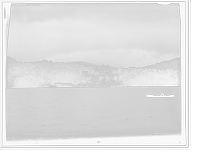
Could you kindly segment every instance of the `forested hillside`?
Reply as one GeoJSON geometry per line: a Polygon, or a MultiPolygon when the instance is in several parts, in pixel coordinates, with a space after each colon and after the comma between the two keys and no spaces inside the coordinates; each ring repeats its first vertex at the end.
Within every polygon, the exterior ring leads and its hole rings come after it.
{"type": "Polygon", "coordinates": [[[145,68],[155,69],[160,70],[165,70],[169,69],[176,70],[181,70],[181,58],[177,58],[167,61],[165,61],[158,63],[154,65],[146,66],[145,68]]]}
{"type": "Polygon", "coordinates": [[[118,68],[119,78],[119,80],[122,80],[124,84],[124,85],[129,86],[176,86],[181,85],[181,71],[179,70],[174,70],[170,69],[164,70],[151,69],[137,68],[133,68],[129,67],[128,69],[124,69],[118,68]]]}
{"type": "Polygon", "coordinates": [[[7,75],[7,87],[42,87],[50,85],[48,84],[53,84],[57,82],[59,82],[77,84],[84,81],[85,80],[82,75],[82,71],[85,70],[84,66],[78,64],[74,62],[72,63],[54,63],[50,61],[44,61],[46,60],[36,62],[28,63],[26,63],[18,62],[13,59],[9,57],[7,59],[7,67],[6,71],[7,75]]]}
{"type": "MultiPolygon", "coordinates": [[[[65,83],[69,83],[75,86],[84,86],[85,84],[89,84],[89,86],[98,86],[98,78],[99,80],[99,84],[103,80],[98,77],[103,76],[107,77],[106,74],[99,74],[94,70],[95,66],[85,66],[78,64],[74,62],[62,63],[43,60],[43,61],[32,62],[30,63],[16,62],[12,57],[7,57],[6,66],[6,87],[26,88],[31,87],[48,87],[51,83],[51,85],[58,82],[65,83]],[[83,71],[88,71],[87,75],[84,74],[83,71]],[[97,77],[94,81],[93,77],[97,77]]],[[[152,69],[148,67],[144,68],[131,68],[133,67],[125,68],[118,68],[113,69],[113,75],[108,78],[105,78],[105,82],[111,83],[114,82],[122,83],[122,85],[127,86],[175,86],[181,84],[181,69],[152,69]]]]}

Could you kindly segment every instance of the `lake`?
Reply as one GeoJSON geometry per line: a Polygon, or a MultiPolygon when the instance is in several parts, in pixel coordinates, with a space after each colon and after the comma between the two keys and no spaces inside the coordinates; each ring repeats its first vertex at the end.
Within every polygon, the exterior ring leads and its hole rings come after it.
{"type": "Polygon", "coordinates": [[[82,138],[95,137],[114,137],[135,136],[158,135],[162,135],[181,134],[181,87],[164,87],[132,87],[88,88],[54,88],[10,89],[6,89],[6,136],[8,141],[17,140],[34,140],[38,139],[42,140],[57,139],[82,138]],[[160,94],[162,93],[169,95],[174,94],[176,96],[172,98],[147,98],[145,94],[160,94]]]}

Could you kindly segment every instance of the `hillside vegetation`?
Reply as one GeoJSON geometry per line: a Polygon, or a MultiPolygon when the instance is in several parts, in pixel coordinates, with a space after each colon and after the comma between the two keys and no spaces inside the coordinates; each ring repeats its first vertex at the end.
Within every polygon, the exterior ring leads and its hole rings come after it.
{"type": "Polygon", "coordinates": [[[150,65],[142,68],[146,68],[157,69],[164,70],[168,69],[179,70],[181,69],[181,66],[180,61],[181,61],[180,57],[176,57],[178,58],[175,58],[171,60],[165,61],[158,63],[157,63],[153,65],[150,65]]]}
{"type": "Polygon", "coordinates": [[[153,65],[141,68],[136,68],[132,67],[126,68],[117,68],[106,65],[95,65],[83,62],[58,62],[46,61],[46,60],[34,62],[18,62],[14,59],[10,57],[7,57],[7,88],[22,88],[45,87],[94,87],[127,86],[176,86],[180,85],[180,58],[178,58],[168,61],[163,62],[153,65]]]}

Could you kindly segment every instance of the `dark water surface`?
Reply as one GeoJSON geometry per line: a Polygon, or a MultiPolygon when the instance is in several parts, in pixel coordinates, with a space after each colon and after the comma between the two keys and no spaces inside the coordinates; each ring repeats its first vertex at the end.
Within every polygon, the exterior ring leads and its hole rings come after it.
{"type": "Polygon", "coordinates": [[[6,89],[6,130],[7,140],[45,139],[59,139],[93,137],[107,137],[147,135],[160,135],[177,134],[181,133],[181,87],[120,87],[118,88],[48,88],[26,89],[6,89]],[[163,93],[167,95],[174,94],[175,98],[147,98],[146,93],[151,94],[159,94],[163,93]]]}

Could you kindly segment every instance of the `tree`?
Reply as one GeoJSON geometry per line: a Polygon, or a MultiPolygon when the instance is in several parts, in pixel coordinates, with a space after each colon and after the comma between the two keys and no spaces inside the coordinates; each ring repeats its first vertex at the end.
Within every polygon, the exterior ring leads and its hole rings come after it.
{"type": "Polygon", "coordinates": [[[113,80],[117,82],[118,81],[118,77],[115,75],[114,74],[113,80]]]}
{"type": "Polygon", "coordinates": [[[109,79],[107,75],[105,76],[106,80],[107,82],[108,80],[109,79]]]}
{"type": "Polygon", "coordinates": [[[102,77],[100,75],[99,78],[100,82],[102,79],[102,77]]]}

